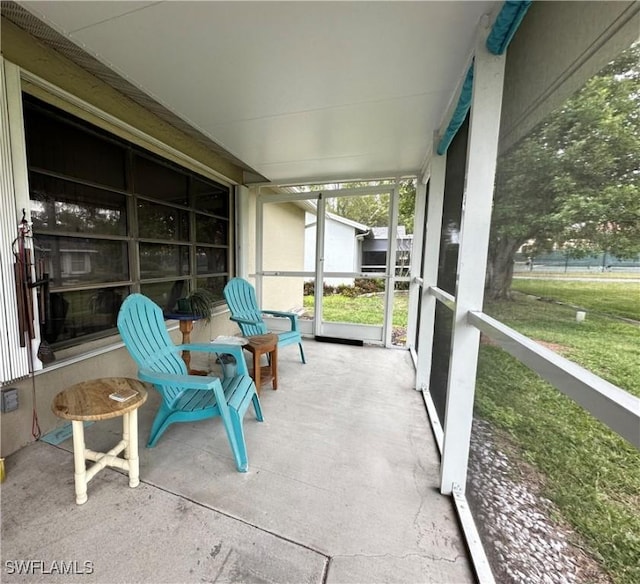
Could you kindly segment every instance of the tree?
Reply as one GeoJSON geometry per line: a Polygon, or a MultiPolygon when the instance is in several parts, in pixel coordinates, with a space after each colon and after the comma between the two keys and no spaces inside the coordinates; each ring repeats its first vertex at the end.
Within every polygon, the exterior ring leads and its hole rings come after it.
{"type": "Polygon", "coordinates": [[[401,180],[399,187],[398,220],[398,225],[404,225],[406,229],[406,233],[413,233],[415,209],[416,183],[414,179],[401,180]]]}
{"type": "Polygon", "coordinates": [[[558,110],[553,113],[527,137],[498,160],[487,277],[487,286],[491,298],[509,298],[515,254],[524,244],[530,242],[530,254],[549,249],[562,249],[570,256],[607,252],[622,258],[635,256],[640,250],[640,44],[635,44],[592,78],[558,110]]]}
{"type": "Polygon", "coordinates": [[[328,205],[331,211],[340,216],[371,227],[383,226],[388,224],[389,210],[389,194],[368,194],[370,195],[339,197],[328,199],[328,205]]]}
{"type": "MultiPolygon", "coordinates": [[[[359,196],[328,198],[328,206],[330,211],[338,215],[371,227],[381,227],[389,225],[389,217],[390,199],[388,194],[372,194],[359,196]]],[[[404,225],[407,233],[412,233],[413,229],[415,198],[416,187],[414,179],[405,179],[400,181],[399,186],[398,225],[404,225]]],[[[377,183],[351,182],[353,183],[338,184],[335,188],[358,188],[382,185],[382,182],[377,183]]],[[[325,190],[314,185],[311,190],[325,190]]],[[[330,189],[326,193],[330,196],[330,189]]]]}

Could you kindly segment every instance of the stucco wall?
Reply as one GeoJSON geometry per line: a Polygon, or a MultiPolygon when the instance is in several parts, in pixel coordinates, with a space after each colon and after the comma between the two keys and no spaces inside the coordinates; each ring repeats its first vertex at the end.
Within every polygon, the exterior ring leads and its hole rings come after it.
{"type": "MultiPolygon", "coordinates": [[[[284,203],[280,204],[265,204],[264,209],[263,268],[270,271],[285,270],[302,271],[304,267],[304,210],[293,203],[284,203]]],[[[263,282],[263,295],[262,308],[282,311],[303,306],[303,278],[273,277],[264,277],[263,282]]],[[[239,217],[243,227],[246,231],[247,251],[246,263],[248,275],[256,274],[256,216],[258,188],[250,188],[248,194],[247,215],[239,217]]],[[[247,278],[255,286],[255,278],[251,276],[247,278]]]]}
{"type": "MultiPolygon", "coordinates": [[[[31,429],[33,413],[33,394],[35,385],[36,410],[42,435],[59,426],[64,425],[65,421],[58,418],[51,412],[51,404],[54,397],[58,392],[75,383],[101,377],[124,376],[136,377],[136,367],[125,348],[111,349],[100,355],[65,365],[63,361],[57,361],[31,378],[8,384],[8,387],[16,387],[19,391],[19,408],[15,411],[1,414],[1,456],[7,456],[32,441],[31,429]]],[[[210,324],[196,323],[191,338],[191,342],[207,342],[219,335],[235,334],[237,327],[229,321],[228,312],[223,312],[213,318],[210,324]]],[[[122,341],[118,335],[102,342],[106,348],[122,341]]],[[[170,333],[175,343],[181,343],[181,334],[175,329],[170,333]]],[[[142,435],[141,442],[146,441],[147,437],[142,435]]]]}
{"type": "MultiPolygon", "coordinates": [[[[124,122],[203,164],[217,175],[224,175],[231,182],[241,181],[241,170],[142,108],[55,52],[43,46],[23,31],[2,18],[2,53],[4,58],[124,122]]],[[[53,397],[60,391],[78,381],[109,376],[136,376],[135,365],[124,348],[114,348],[120,341],[119,335],[96,343],[104,353],[84,359],[82,354],[88,346],[74,350],[76,354],[65,362],[62,357],[34,377],[8,385],[19,389],[19,410],[1,415],[1,455],[6,456],[32,441],[33,394],[41,431],[44,434],[65,423],[53,415],[50,408],[53,397]]],[[[237,328],[228,320],[228,312],[224,311],[214,317],[210,325],[196,324],[191,340],[206,342],[221,334],[232,334],[237,328]]],[[[30,85],[28,91],[94,123],[111,130],[113,128],[84,111],[51,96],[41,89],[30,85]]],[[[181,337],[178,331],[172,331],[173,339],[179,342],[181,337]]],[[[2,238],[14,238],[15,234],[1,233],[2,238]]]]}
{"type": "MultiPolygon", "coordinates": [[[[304,270],[304,211],[299,207],[291,203],[269,204],[264,206],[264,216],[263,265],[265,270],[270,271],[276,270],[299,271],[304,270]]],[[[302,286],[303,278],[265,278],[263,282],[263,307],[276,310],[286,310],[302,306],[302,286]]]]}

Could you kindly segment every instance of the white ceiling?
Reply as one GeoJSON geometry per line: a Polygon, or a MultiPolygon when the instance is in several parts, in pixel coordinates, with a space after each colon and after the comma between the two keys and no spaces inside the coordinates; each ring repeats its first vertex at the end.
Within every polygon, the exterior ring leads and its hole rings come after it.
{"type": "Polygon", "coordinates": [[[496,1],[345,2],[216,2],[23,1],[19,4],[274,183],[414,174],[422,166],[435,130],[439,125],[466,67],[480,18],[496,8],[496,1]]]}

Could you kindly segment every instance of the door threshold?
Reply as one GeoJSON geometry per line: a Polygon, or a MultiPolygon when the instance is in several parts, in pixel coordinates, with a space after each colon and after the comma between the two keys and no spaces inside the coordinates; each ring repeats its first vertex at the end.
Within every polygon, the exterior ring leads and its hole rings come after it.
{"type": "Polygon", "coordinates": [[[354,339],[348,339],[336,337],[325,336],[321,336],[315,335],[314,339],[319,342],[342,344],[358,346],[364,346],[364,342],[362,340],[354,339]]]}

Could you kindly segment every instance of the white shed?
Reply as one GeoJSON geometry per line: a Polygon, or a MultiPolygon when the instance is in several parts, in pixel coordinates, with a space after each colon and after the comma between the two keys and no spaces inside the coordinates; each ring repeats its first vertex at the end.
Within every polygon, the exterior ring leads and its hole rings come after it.
{"type": "MultiPolygon", "coordinates": [[[[362,239],[370,230],[367,226],[331,213],[327,213],[325,224],[325,240],[324,269],[325,273],[336,272],[348,272],[361,271],[361,251],[362,239]]],[[[315,264],[316,232],[317,218],[314,213],[307,212],[305,222],[305,250],[304,267],[305,271],[315,271],[315,264]]],[[[353,285],[355,278],[339,277],[325,277],[325,283],[334,286],[341,284],[353,285]]]]}

